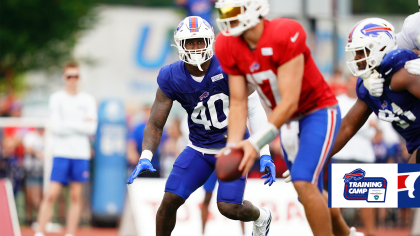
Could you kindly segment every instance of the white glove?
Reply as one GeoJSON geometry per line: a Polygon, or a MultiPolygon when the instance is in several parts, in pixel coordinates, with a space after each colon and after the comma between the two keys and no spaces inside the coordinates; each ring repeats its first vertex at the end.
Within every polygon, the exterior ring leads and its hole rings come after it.
{"type": "Polygon", "coordinates": [[[291,180],[290,171],[288,170],[286,170],[282,175],[285,179],[286,177],[285,182],[287,183],[291,182],[291,180]]]}
{"type": "Polygon", "coordinates": [[[411,74],[416,75],[420,75],[420,58],[418,59],[411,60],[406,62],[404,68],[411,74]]]}
{"type": "Polygon", "coordinates": [[[379,97],[382,95],[383,91],[383,84],[385,80],[382,78],[380,78],[380,75],[375,69],[370,75],[365,77],[365,78],[362,77],[365,88],[369,91],[370,95],[375,97],[379,97]]]}

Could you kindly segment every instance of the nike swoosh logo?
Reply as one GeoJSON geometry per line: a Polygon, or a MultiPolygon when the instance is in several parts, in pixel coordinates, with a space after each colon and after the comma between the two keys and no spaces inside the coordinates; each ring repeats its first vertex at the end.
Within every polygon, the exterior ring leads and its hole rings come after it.
{"type": "Polygon", "coordinates": [[[392,70],[392,68],[386,72],[385,71],[385,75],[388,75],[392,70]]]}
{"type": "Polygon", "coordinates": [[[292,40],[290,41],[294,43],[297,39],[299,35],[299,32],[298,32],[295,34],[296,35],[290,38],[292,40]]]}

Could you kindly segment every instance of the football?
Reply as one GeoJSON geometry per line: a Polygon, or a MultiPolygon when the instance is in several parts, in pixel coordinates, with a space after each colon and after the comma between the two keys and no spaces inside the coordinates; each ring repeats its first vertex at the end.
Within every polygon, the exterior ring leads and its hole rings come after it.
{"type": "Polygon", "coordinates": [[[230,149],[230,148],[225,150],[219,158],[217,158],[216,165],[216,174],[218,179],[222,181],[232,181],[237,179],[241,177],[242,173],[242,172],[238,170],[238,168],[240,164],[244,154],[242,150],[240,149],[230,149]]]}

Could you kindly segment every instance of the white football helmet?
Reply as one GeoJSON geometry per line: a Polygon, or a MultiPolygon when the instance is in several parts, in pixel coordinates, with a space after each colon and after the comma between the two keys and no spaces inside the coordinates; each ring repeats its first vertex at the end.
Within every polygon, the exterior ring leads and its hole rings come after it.
{"type": "Polygon", "coordinates": [[[214,33],[213,28],[207,21],[198,16],[190,16],[181,21],[174,33],[174,40],[176,45],[172,45],[177,47],[180,60],[197,67],[202,71],[201,64],[202,64],[212,58],[213,54],[214,33]],[[205,47],[203,49],[191,50],[187,50],[185,47],[185,43],[187,39],[193,39],[196,38],[204,38],[205,43],[205,47]]]}
{"type": "Polygon", "coordinates": [[[348,43],[344,51],[352,53],[352,59],[347,61],[347,64],[352,74],[356,76],[366,77],[370,75],[374,69],[380,65],[385,55],[391,51],[397,48],[395,33],[394,28],[388,21],[378,18],[367,18],[357,23],[349,35],[348,43]],[[356,51],[363,50],[365,57],[356,61],[355,59],[356,51]],[[366,68],[362,70],[358,69],[357,63],[363,61],[366,60],[366,68]],[[366,48],[371,52],[368,54],[366,48]]]}
{"type": "Polygon", "coordinates": [[[267,15],[269,11],[269,5],[268,0],[218,0],[214,6],[219,10],[219,16],[216,20],[219,29],[223,35],[230,36],[237,36],[241,35],[244,31],[254,26],[259,23],[261,18],[267,15]],[[231,21],[238,21],[238,25],[234,27],[231,27],[231,21]]]}

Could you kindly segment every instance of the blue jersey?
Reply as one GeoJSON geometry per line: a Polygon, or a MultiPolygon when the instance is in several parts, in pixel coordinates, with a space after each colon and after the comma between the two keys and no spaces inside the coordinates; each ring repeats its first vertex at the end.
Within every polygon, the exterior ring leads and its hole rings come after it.
{"type": "MultiPolygon", "coordinates": [[[[379,118],[392,119],[392,124],[394,128],[406,141],[407,150],[411,153],[420,146],[420,100],[407,91],[397,92],[390,89],[389,86],[384,86],[382,97],[375,97],[371,96],[363,84],[363,80],[359,77],[356,89],[358,98],[364,101],[373,111],[379,118]]],[[[395,73],[404,67],[406,61],[418,58],[416,54],[409,50],[403,49],[398,49],[392,51],[385,56],[378,70],[378,71],[386,81],[389,81],[395,73]]]]}
{"type": "MultiPolygon", "coordinates": [[[[193,145],[204,148],[210,148],[223,147],[226,145],[227,123],[227,117],[229,110],[229,90],[227,76],[222,70],[216,57],[212,57],[210,65],[202,81],[198,82],[193,79],[187,69],[184,61],[178,61],[172,64],[162,67],[159,73],[157,80],[160,89],[170,98],[179,102],[188,114],[189,138],[193,145]]],[[[248,130],[245,138],[249,137],[248,130]]]]}

